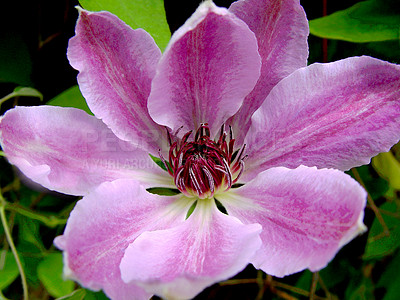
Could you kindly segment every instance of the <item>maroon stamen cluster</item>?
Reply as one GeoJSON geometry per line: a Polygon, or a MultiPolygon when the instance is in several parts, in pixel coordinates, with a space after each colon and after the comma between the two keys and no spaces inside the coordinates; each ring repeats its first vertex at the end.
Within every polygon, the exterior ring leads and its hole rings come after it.
{"type": "Polygon", "coordinates": [[[216,191],[229,189],[239,178],[244,168],[243,155],[245,146],[234,153],[234,146],[235,140],[230,129],[230,135],[229,142],[227,142],[227,133],[222,125],[219,141],[214,141],[210,139],[210,131],[207,123],[201,125],[196,132],[193,141],[188,142],[188,138],[192,133],[192,131],[187,132],[180,141],[170,142],[169,161],[170,168],[167,166],[168,171],[174,178],[175,184],[180,191],[188,196],[195,196],[201,199],[212,197],[216,191]]]}

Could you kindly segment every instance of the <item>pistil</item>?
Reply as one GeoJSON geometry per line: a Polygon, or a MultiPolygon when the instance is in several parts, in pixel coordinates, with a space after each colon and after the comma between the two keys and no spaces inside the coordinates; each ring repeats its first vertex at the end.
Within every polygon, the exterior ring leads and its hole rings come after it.
{"type": "Polygon", "coordinates": [[[210,131],[207,123],[200,126],[196,132],[193,141],[188,141],[192,131],[187,132],[180,141],[172,142],[170,137],[169,166],[164,162],[171,176],[173,176],[175,184],[180,191],[186,195],[192,197],[197,197],[201,199],[212,198],[215,193],[228,190],[239,178],[244,168],[244,155],[245,145],[234,152],[234,146],[235,140],[231,128],[229,134],[229,141],[227,141],[227,134],[224,126],[222,126],[219,138],[216,142],[210,138],[210,131]]]}

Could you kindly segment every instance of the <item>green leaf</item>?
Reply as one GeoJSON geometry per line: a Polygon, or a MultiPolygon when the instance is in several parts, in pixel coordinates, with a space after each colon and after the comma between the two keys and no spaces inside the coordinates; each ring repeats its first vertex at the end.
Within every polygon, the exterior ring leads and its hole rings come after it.
{"type": "Polygon", "coordinates": [[[40,92],[33,88],[29,87],[16,87],[14,90],[15,97],[16,96],[23,96],[36,97],[41,99],[39,100],[43,100],[43,96],[40,92]]]}
{"type": "Polygon", "coordinates": [[[400,293],[400,272],[398,271],[400,263],[400,251],[397,254],[386,267],[377,284],[377,287],[383,287],[386,289],[386,293],[384,296],[383,300],[398,300],[400,293]]]}
{"type": "Polygon", "coordinates": [[[373,292],[373,284],[371,278],[363,277],[361,278],[353,277],[347,287],[345,295],[345,299],[354,300],[358,300],[375,299],[373,292]]]}
{"type": "Polygon", "coordinates": [[[26,218],[19,214],[19,232],[20,244],[21,248],[26,247],[25,249],[29,248],[31,250],[37,252],[44,252],[45,248],[42,242],[39,230],[39,225],[36,221],[29,218],[26,218]]]}
{"type": "Polygon", "coordinates": [[[15,259],[12,253],[10,252],[3,251],[0,252],[0,289],[1,290],[5,289],[8,286],[18,277],[19,273],[18,267],[16,263],[15,259]]]}
{"type": "Polygon", "coordinates": [[[348,9],[336,12],[328,16],[309,21],[310,29],[310,33],[319,37],[331,39],[335,39],[353,42],[374,42],[392,40],[398,40],[400,32],[400,11],[396,4],[395,0],[391,6],[391,1],[374,0],[371,0],[358,3],[348,9]]]}
{"type": "Polygon", "coordinates": [[[74,282],[70,280],[64,280],[62,275],[63,271],[63,259],[61,253],[52,253],[47,256],[38,266],[37,270],[39,279],[42,283],[51,296],[56,297],[61,297],[69,294],[73,291],[74,287],[74,282]]]}
{"type": "Polygon", "coordinates": [[[398,143],[392,147],[392,150],[396,159],[399,160],[400,160],[400,142],[398,143]]]}
{"type": "MultiPolygon", "coordinates": [[[[41,208],[46,202],[54,204],[60,203],[65,204],[65,200],[46,194],[42,194],[38,192],[32,190],[23,185],[18,188],[20,193],[21,201],[18,203],[12,203],[10,202],[5,204],[5,208],[7,211],[11,211],[15,212],[20,215],[27,217],[32,220],[36,220],[40,222],[49,227],[55,227],[61,225],[65,225],[67,219],[58,217],[53,213],[41,212],[37,209],[30,209],[29,207],[32,202],[37,202],[37,199],[40,198],[40,202],[36,204],[36,208],[41,208]]],[[[22,224],[24,226],[24,219],[22,224]]]]}
{"type": "Polygon", "coordinates": [[[295,286],[298,288],[305,290],[307,290],[311,287],[310,286],[312,279],[313,274],[312,272],[308,270],[304,270],[301,274],[301,275],[297,281],[295,286]]]}
{"type": "Polygon", "coordinates": [[[155,187],[146,189],[149,193],[165,196],[173,196],[178,194],[181,192],[177,189],[168,188],[160,187],[155,187]]]}
{"type": "Polygon", "coordinates": [[[0,99],[0,105],[9,99],[16,97],[22,96],[31,97],[35,97],[40,98],[41,102],[43,100],[43,96],[40,92],[33,88],[29,87],[16,87],[13,92],[0,99]]]}
{"type": "MultiPolygon", "coordinates": [[[[167,168],[164,163],[161,159],[161,158],[156,157],[150,154],[149,155],[154,162],[161,168],[166,171],[168,171],[167,168]]],[[[171,168],[169,162],[166,161],[166,163],[171,170],[171,168]]]]}
{"type": "MultiPolygon", "coordinates": [[[[363,165],[365,166],[357,167],[356,169],[360,176],[368,192],[373,199],[376,200],[385,195],[385,194],[388,190],[389,186],[388,182],[382,178],[378,176],[374,170],[370,165],[363,165]]],[[[347,173],[354,177],[352,171],[351,171],[347,173]]]]}
{"type": "Polygon", "coordinates": [[[396,249],[400,247],[400,220],[397,216],[399,211],[397,206],[395,202],[387,202],[379,207],[382,212],[383,219],[389,230],[389,235],[384,235],[382,226],[376,218],[375,219],[369,231],[368,240],[363,258],[366,259],[381,258],[388,255],[392,254],[396,249]],[[388,213],[384,213],[385,210],[388,213]]]}
{"type": "Polygon", "coordinates": [[[349,281],[351,277],[357,273],[351,265],[351,262],[347,259],[335,259],[328,264],[328,266],[323,269],[319,272],[320,276],[323,280],[327,288],[330,289],[339,284],[343,282],[349,281]]]}
{"type": "Polygon", "coordinates": [[[220,201],[215,198],[214,197],[215,203],[219,211],[227,215],[228,214],[226,209],[220,201]]]}
{"type": "Polygon", "coordinates": [[[86,290],[84,289],[79,289],[74,291],[68,295],[55,299],[57,300],[81,300],[86,299],[86,290]]]}
{"type": "Polygon", "coordinates": [[[16,224],[18,224],[18,238],[17,249],[20,254],[20,259],[24,261],[24,268],[28,283],[35,286],[39,286],[40,282],[37,276],[37,268],[42,259],[42,255],[46,250],[43,244],[40,233],[39,222],[18,214],[16,217],[16,224]]]}
{"type": "Polygon", "coordinates": [[[188,211],[186,215],[185,220],[188,219],[195,209],[197,205],[197,201],[195,201],[191,206],[188,211]]]}
{"type": "Polygon", "coordinates": [[[109,298],[101,291],[97,292],[89,291],[91,290],[86,290],[86,295],[84,299],[87,300],[109,300],[109,298]]]}
{"type": "Polygon", "coordinates": [[[79,1],[83,8],[92,11],[97,11],[106,10],[116,15],[133,29],[142,28],[148,32],[154,39],[161,50],[165,49],[171,35],[166,18],[163,0],[145,0],[147,1],[139,0],[81,0],[79,1]]]}
{"type": "Polygon", "coordinates": [[[400,162],[396,160],[394,156],[390,151],[385,153],[381,153],[377,156],[372,159],[372,164],[375,169],[380,176],[387,180],[392,187],[396,189],[400,190],[400,162]]]}
{"type": "Polygon", "coordinates": [[[47,103],[48,105],[66,107],[72,107],[84,110],[85,111],[89,114],[93,115],[88,106],[87,105],[86,101],[82,95],[80,91],[78,86],[73,86],[52,99],[47,103]]]}

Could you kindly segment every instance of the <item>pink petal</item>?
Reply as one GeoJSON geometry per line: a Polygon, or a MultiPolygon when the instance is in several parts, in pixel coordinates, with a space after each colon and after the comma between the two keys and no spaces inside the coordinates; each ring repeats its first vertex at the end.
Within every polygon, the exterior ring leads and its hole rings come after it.
{"type": "Polygon", "coordinates": [[[249,127],[251,122],[251,117],[254,112],[262,103],[273,87],[282,79],[297,69],[307,65],[308,49],[307,39],[309,32],[307,19],[303,9],[298,0],[290,0],[286,1],[278,0],[263,1],[257,0],[241,0],[233,3],[229,10],[245,22],[255,34],[258,42],[258,47],[262,62],[261,75],[253,91],[244,100],[243,105],[235,116],[231,120],[236,138],[240,144],[242,142],[249,127]]]}
{"type": "Polygon", "coordinates": [[[70,41],[68,49],[68,57],[72,66],[79,71],[78,80],[80,88],[92,112],[106,123],[120,139],[130,141],[147,149],[155,155],[161,147],[162,136],[165,130],[150,118],[147,108],[147,100],[150,93],[151,81],[155,74],[155,69],[161,54],[152,37],[142,29],[133,30],[115,16],[108,12],[99,12],[93,13],[80,9],[80,15],[76,27],[76,35],[70,41]]]}
{"type": "Polygon", "coordinates": [[[297,71],[280,82],[272,91],[258,111],[252,116],[252,125],[246,138],[248,159],[246,163],[246,173],[243,178],[252,178],[261,171],[271,167],[280,166],[294,168],[300,165],[334,168],[342,170],[369,163],[371,157],[388,150],[400,139],[400,70],[399,66],[368,57],[355,57],[327,64],[315,64],[297,71]]]}
{"type": "Polygon", "coordinates": [[[366,229],[362,222],[364,209],[366,204],[366,193],[360,185],[349,176],[337,170],[309,168],[303,165],[294,170],[287,169],[282,167],[270,169],[261,173],[253,180],[241,187],[218,196],[230,215],[237,217],[245,224],[260,223],[263,228],[261,236],[263,242],[262,246],[251,261],[256,268],[260,268],[268,274],[281,277],[308,268],[312,271],[316,271],[326,266],[340,248],[366,229]]]}
{"type": "Polygon", "coordinates": [[[133,283],[126,284],[122,281],[119,266],[127,246],[139,235],[144,231],[168,228],[183,221],[190,203],[186,201],[181,201],[176,197],[164,197],[151,194],[135,181],[131,180],[117,180],[110,183],[103,183],[94,191],[77,203],[69,218],[64,234],[56,239],[55,244],[64,251],[64,259],[67,264],[65,268],[65,275],[77,281],[85,287],[95,290],[102,289],[113,299],[148,299],[150,294],[146,293],[133,283]],[[134,294],[128,295],[133,291],[137,291],[140,295],[134,294]]]}
{"type": "Polygon", "coordinates": [[[17,107],[9,111],[2,117],[0,125],[0,142],[9,161],[20,169],[27,177],[49,189],[68,194],[83,195],[103,182],[110,181],[120,178],[135,178],[148,185],[157,186],[173,186],[172,178],[152,161],[148,153],[134,147],[128,143],[117,138],[106,125],[99,120],[78,109],[45,106],[37,107],[17,107]]]}
{"type": "Polygon", "coordinates": [[[139,236],[127,249],[121,263],[121,269],[122,277],[125,282],[136,282],[150,292],[169,299],[185,299],[192,298],[206,287],[221,280],[229,278],[244,268],[248,263],[250,258],[260,246],[259,234],[261,229],[258,224],[244,225],[236,218],[222,214],[216,207],[213,199],[198,200],[196,208],[187,221],[171,229],[147,232],[139,236]]]}
{"type": "Polygon", "coordinates": [[[257,42],[253,33],[248,29],[247,25],[224,8],[218,8],[210,1],[204,1],[190,19],[173,35],[157,69],[157,74],[153,80],[151,93],[148,104],[150,113],[154,120],[175,130],[183,126],[182,132],[199,128],[200,123],[208,123],[213,135],[217,132],[222,124],[238,110],[244,98],[253,88],[260,74],[260,59],[257,49],[257,42]]]}

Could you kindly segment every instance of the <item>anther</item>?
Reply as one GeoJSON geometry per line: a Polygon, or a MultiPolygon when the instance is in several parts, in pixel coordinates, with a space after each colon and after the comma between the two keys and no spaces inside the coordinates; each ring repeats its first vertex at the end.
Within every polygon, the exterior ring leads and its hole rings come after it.
{"type": "MultiPolygon", "coordinates": [[[[179,142],[171,143],[169,154],[169,162],[171,169],[170,173],[174,178],[175,185],[184,195],[197,197],[201,199],[210,198],[219,191],[224,191],[228,189],[238,180],[244,169],[244,165],[242,156],[245,149],[245,145],[234,153],[234,141],[232,127],[229,128],[229,141],[227,141],[227,134],[225,131],[225,125],[221,126],[220,135],[217,141],[210,139],[210,132],[207,122],[200,125],[195,134],[193,141],[188,141],[192,131],[187,132],[179,142]]],[[[167,165],[166,161],[160,156],[165,165],[167,165]]]]}

